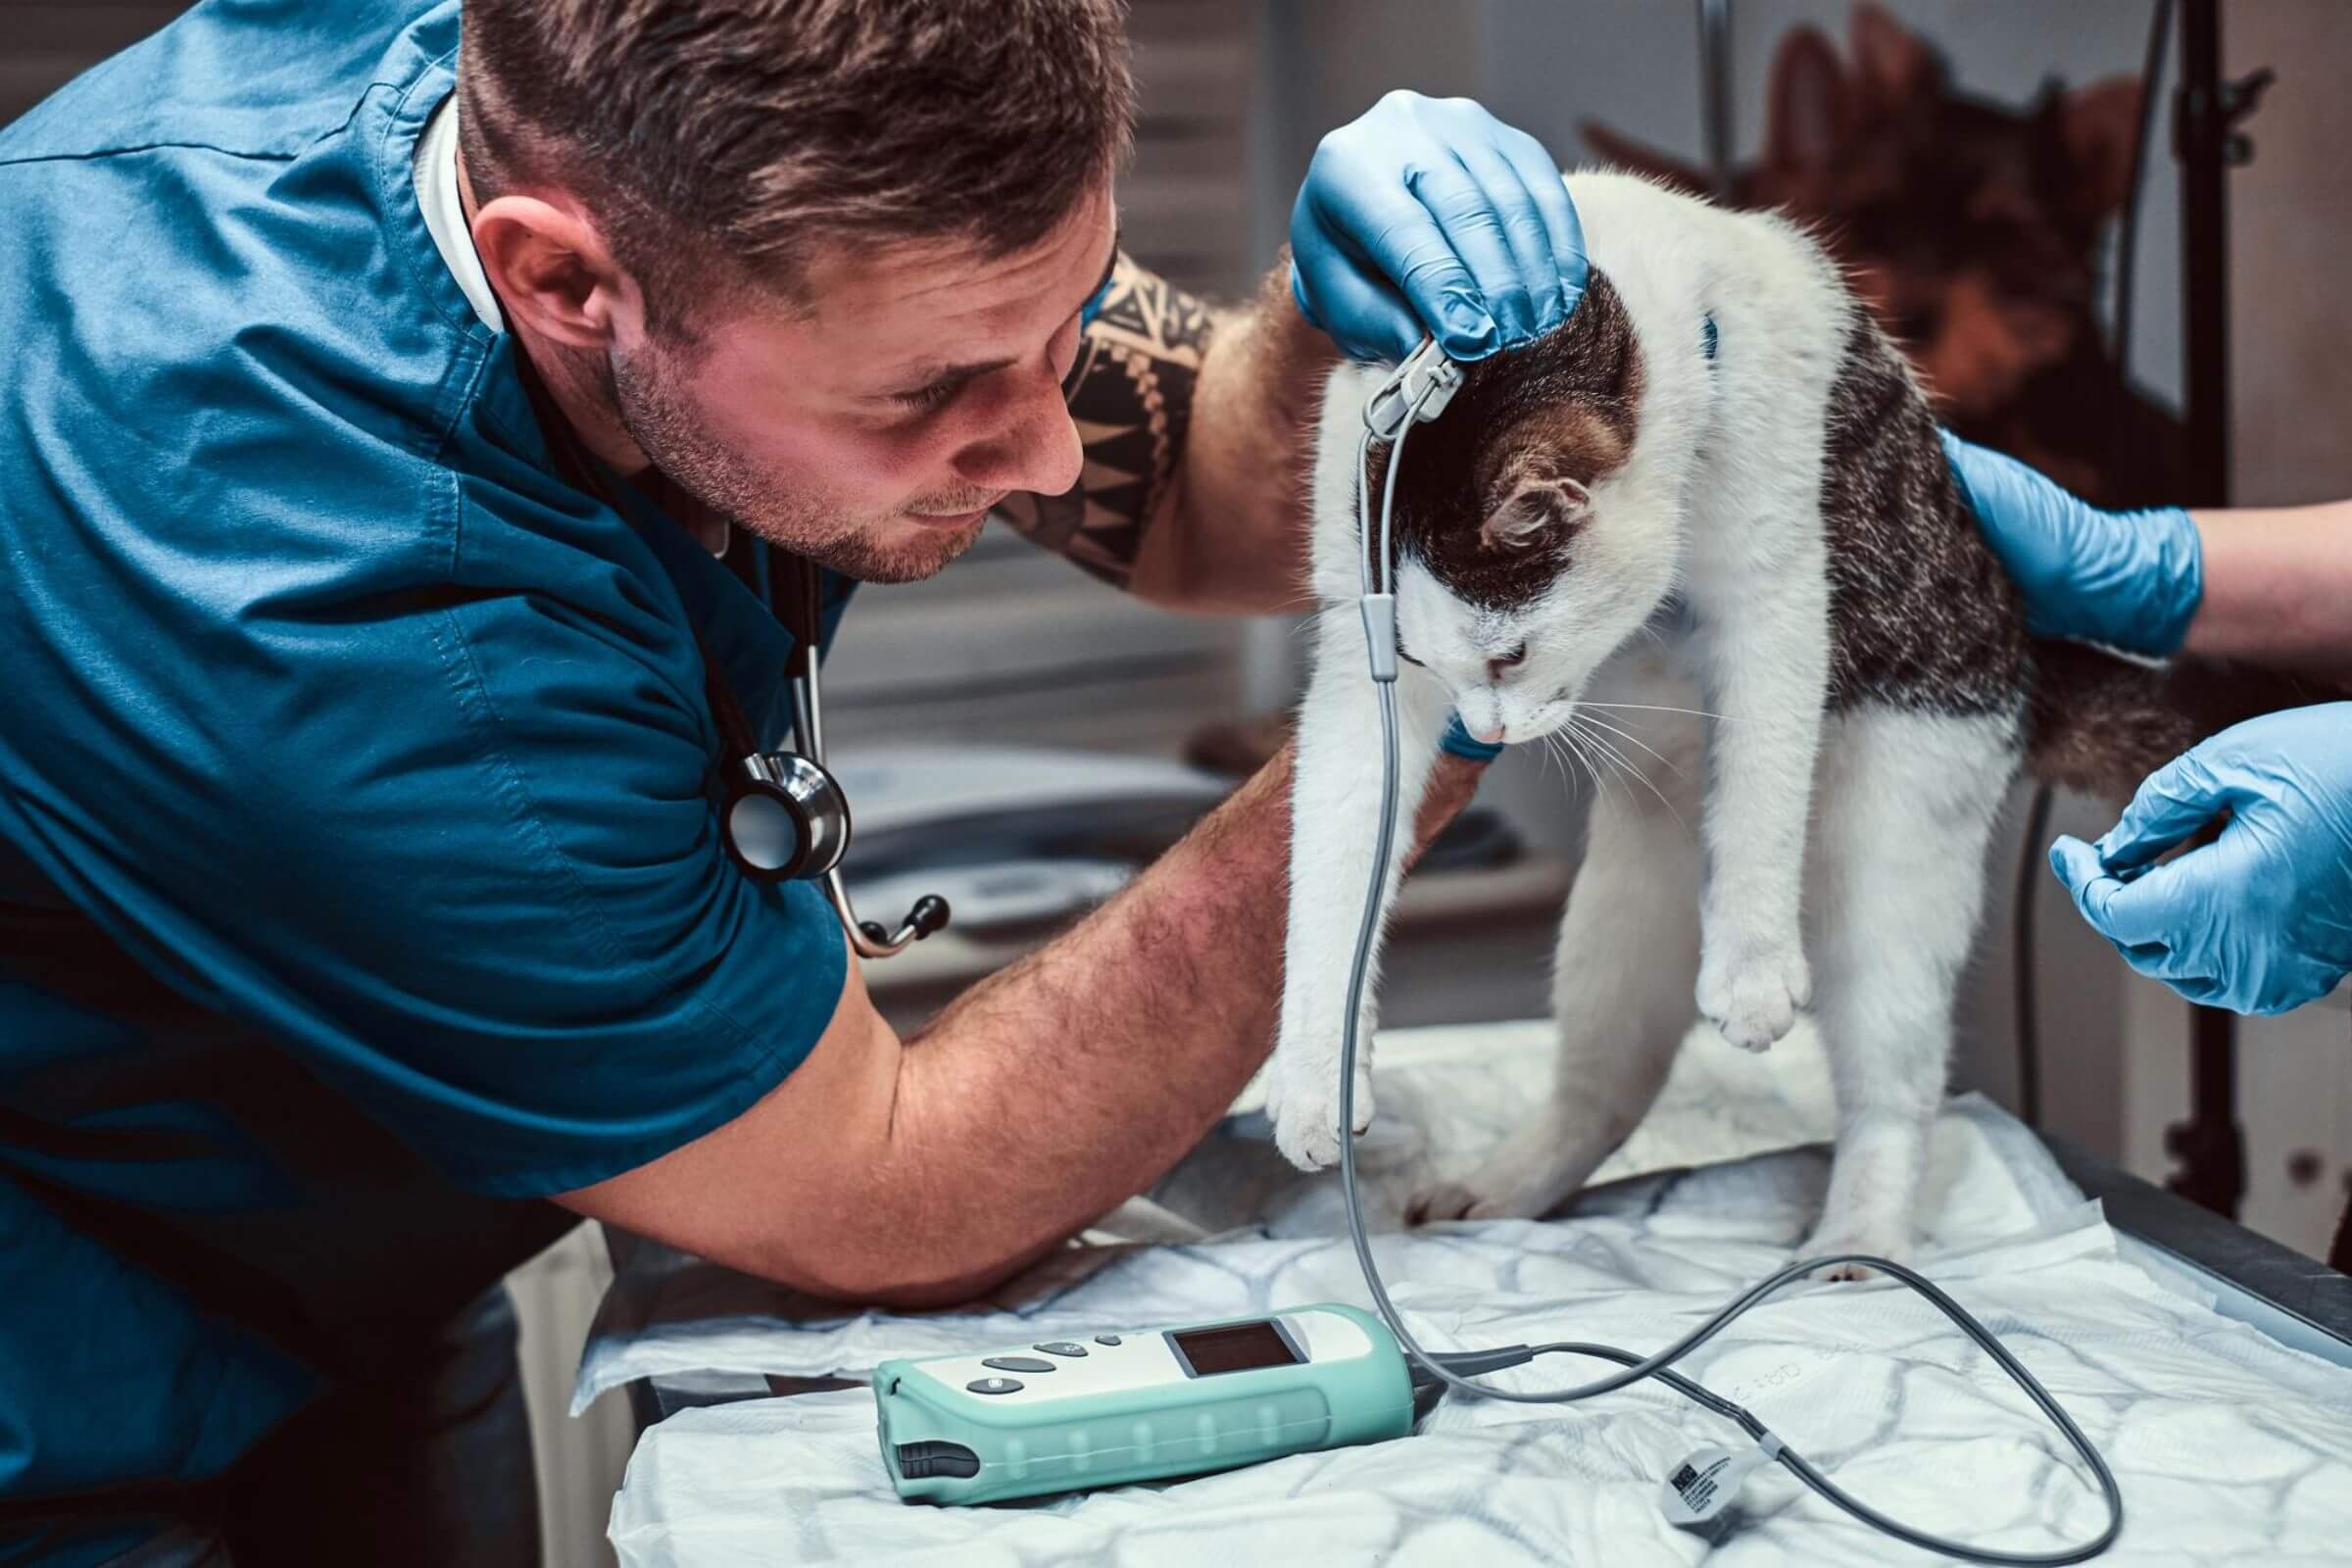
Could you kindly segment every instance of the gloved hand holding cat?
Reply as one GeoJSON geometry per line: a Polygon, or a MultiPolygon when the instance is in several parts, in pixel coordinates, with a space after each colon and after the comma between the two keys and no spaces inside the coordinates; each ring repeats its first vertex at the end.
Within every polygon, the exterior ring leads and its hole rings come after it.
{"type": "MultiPolygon", "coordinates": [[[[2113,828],[2093,845],[2064,836],[2051,848],[2051,863],[2085,918],[2135,968],[2194,1002],[2247,1013],[2278,1013],[2328,994],[2352,968],[2352,703],[2328,703],[2251,718],[2207,739],[2148,777],[2113,828]],[[2219,820],[2219,837],[2161,864],[2156,858],[2219,820]]],[[[2206,597],[2204,554],[2196,520],[2180,508],[2118,514],[2091,507],[2026,466],[1945,434],[1946,451],[1988,541],[2026,596],[2030,623],[2036,632],[2166,656],[2180,650],[2206,597]]]]}

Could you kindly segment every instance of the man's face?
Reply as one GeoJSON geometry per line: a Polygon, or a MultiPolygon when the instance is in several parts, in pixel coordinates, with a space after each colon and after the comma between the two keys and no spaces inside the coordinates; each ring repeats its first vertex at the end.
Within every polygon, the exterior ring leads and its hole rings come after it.
{"type": "Polygon", "coordinates": [[[931,576],[976,541],[987,511],[1011,490],[1060,494],[1078,480],[1081,445],[1058,389],[1078,351],[1080,311],[1105,277],[1115,239],[1107,183],[1034,248],[991,260],[960,244],[926,243],[821,256],[808,274],[812,311],[789,314],[772,305],[748,305],[698,322],[699,343],[685,348],[644,337],[612,354],[613,394],[628,432],[669,480],[769,541],[861,581],[909,581],[931,576]]]}

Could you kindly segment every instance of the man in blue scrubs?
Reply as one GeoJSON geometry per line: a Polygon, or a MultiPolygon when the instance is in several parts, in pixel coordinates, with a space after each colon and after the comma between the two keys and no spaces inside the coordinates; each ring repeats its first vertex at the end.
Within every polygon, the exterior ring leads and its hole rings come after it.
{"type": "MultiPolygon", "coordinates": [[[[1472,105],[1393,95],[1319,148],[1294,218],[1295,264],[1249,312],[1212,312],[1116,255],[1111,188],[1133,91],[1110,0],[214,0],[0,131],[0,1563],[527,1563],[535,1559],[530,1474],[499,1277],[585,1213],[806,1289],[891,1304],[953,1301],[1004,1277],[1168,1166],[1226,1105],[1268,1048],[1280,952],[1288,760],[1274,762],[1116,902],[903,1041],[876,1014],[837,923],[811,886],[748,880],[722,851],[707,659],[773,745],[790,639],[758,591],[787,555],[824,567],[829,628],[852,583],[927,576],[967,546],[991,510],[1141,596],[1185,608],[1269,609],[1295,602],[1301,552],[1294,479],[1316,372],[1333,352],[1396,356],[1427,329],[1470,359],[1555,325],[1583,288],[1581,238],[1549,159],[1472,105]]],[[[1442,766],[1425,831],[1473,788],[1468,760],[1442,766]]]]}

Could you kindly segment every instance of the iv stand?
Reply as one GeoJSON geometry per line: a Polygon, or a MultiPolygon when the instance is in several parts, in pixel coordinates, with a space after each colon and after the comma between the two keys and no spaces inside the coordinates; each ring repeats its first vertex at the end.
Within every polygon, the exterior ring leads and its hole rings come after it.
{"type": "MultiPolygon", "coordinates": [[[[2229,338],[2227,172],[2252,160],[2253,142],[2237,128],[2276,74],[2266,67],[2234,81],[2223,79],[2219,0],[2182,0],[2180,74],[2174,104],[2174,144],[2180,171],[2182,206],[2182,295],[2189,493],[2180,500],[2189,507],[2227,506],[2230,488],[2230,399],[2229,338]]],[[[2180,1164],[2167,1186],[2196,1203],[2234,1220],[2245,1186],[2244,1143],[2235,1103],[2235,1018],[2225,1010],[2190,1005],[2191,1087],[2188,1118],[2166,1128],[2165,1148],[2180,1164]]]]}

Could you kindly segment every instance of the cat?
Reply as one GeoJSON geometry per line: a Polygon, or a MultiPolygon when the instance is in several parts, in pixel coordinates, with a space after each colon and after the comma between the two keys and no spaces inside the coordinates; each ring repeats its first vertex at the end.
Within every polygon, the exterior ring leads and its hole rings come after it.
{"type": "MultiPolygon", "coordinates": [[[[2182,493],[2180,421],[2123,380],[2104,348],[2094,309],[2109,222],[2129,199],[2143,103],[2139,78],[2116,75],[2071,89],[2052,80],[2024,111],[1961,92],[1932,45],[1872,3],[1852,11],[1846,64],[1820,28],[1800,24],[1781,36],[1767,80],[1765,135],[1758,160],[1732,172],[1724,203],[1740,209],[1776,209],[1808,224],[1846,269],[1855,288],[1925,378],[1939,417],[1959,434],[2017,456],[2097,504],[2118,507],[2171,503],[2182,493]]],[[[1653,175],[1693,194],[1710,194],[1707,173],[1591,121],[1581,134],[1601,162],[1653,175]]]]}
{"type": "MultiPolygon", "coordinates": [[[[1943,1093],[1954,986],[1979,918],[1993,822],[2019,766],[2075,789],[2112,795],[2223,722],[2293,700],[2273,682],[2191,664],[2153,669],[2085,648],[2029,640],[2019,598],[1965,509],[1918,378],[1819,242],[1787,218],[1730,211],[1632,174],[1566,175],[1592,262],[1587,292],[1564,325],[1532,345],[1471,365],[1444,416],[1411,431],[1395,497],[1401,826],[1411,823],[1450,708],[1479,738],[1565,743],[1632,777],[1624,790],[1599,789],[1559,938],[1554,992],[1560,1069],[1548,1105],[1463,1184],[1421,1195],[1422,1217],[1539,1216],[1571,1194],[1644,1113],[1696,1011],[1738,1047],[1767,1049],[1812,1004],[1827,1048],[1839,1112],[1828,1199],[1807,1251],[1905,1255],[1930,1124],[1943,1093]]],[[[1312,592],[1321,604],[1313,672],[1298,713],[1285,980],[1268,1099],[1280,1150],[1307,1169],[1336,1159],[1340,1010],[1378,822],[1381,733],[1357,617],[1357,487],[1385,477],[1386,448],[1355,472],[1361,409],[1385,371],[1344,364],[1326,382],[1309,485],[1312,592]]],[[[1358,1131],[1371,1117],[1367,1019],[1354,1106],[1358,1131]]]]}

